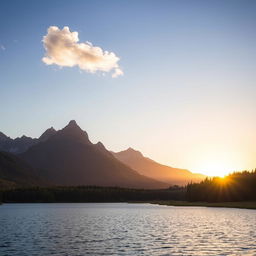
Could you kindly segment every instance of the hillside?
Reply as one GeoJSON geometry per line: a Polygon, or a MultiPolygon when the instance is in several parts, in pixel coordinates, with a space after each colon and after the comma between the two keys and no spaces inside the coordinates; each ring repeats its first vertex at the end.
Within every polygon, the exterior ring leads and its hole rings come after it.
{"type": "Polygon", "coordinates": [[[70,123],[64,128],[51,135],[46,141],[42,141],[31,147],[25,152],[20,155],[22,158],[35,168],[43,170],[41,174],[44,178],[57,185],[73,186],[80,185],[115,186],[137,188],[165,188],[169,185],[166,184],[141,175],[116,159],[107,151],[102,143],[95,144],[91,143],[86,132],[81,129],[76,123],[75,121],[70,121],[70,123]]]}
{"type": "Polygon", "coordinates": [[[11,187],[30,186],[47,185],[45,184],[49,184],[43,180],[43,179],[39,177],[39,175],[38,171],[33,168],[17,156],[11,154],[6,152],[1,152],[0,150],[0,189],[10,188],[11,187]]]}
{"type": "Polygon", "coordinates": [[[112,153],[117,159],[130,167],[135,170],[142,175],[150,177],[172,185],[185,185],[189,182],[194,181],[192,182],[197,182],[202,180],[206,177],[201,174],[196,174],[184,169],[175,168],[160,164],[150,159],[151,158],[144,157],[142,153],[131,148],[117,153],[113,152],[112,153]]]}

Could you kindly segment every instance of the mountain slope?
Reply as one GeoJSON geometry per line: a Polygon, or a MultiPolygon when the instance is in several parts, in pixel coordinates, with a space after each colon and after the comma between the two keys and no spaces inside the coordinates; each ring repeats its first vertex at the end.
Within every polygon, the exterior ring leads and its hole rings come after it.
{"type": "Polygon", "coordinates": [[[43,170],[42,176],[53,183],[59,185],[87,185],[110,186],[115,186],[137,188],[165,188],[169,185],[146,177],[141,175],[116,159],[105,148],[102,143],[92,144],[89,139],[87,133],[78,126],[75,121],[70,121],[70,123],[63,129],[55,133],[47,140],[36,144],[20,155],[21,157],[35,168],[39,168],[43,170]]]}
{"type": "Polygon", "coordinates": [[[15,155],[5,152],[0,151],[0,183],[1,189],[19,186],[35,186],[47,184],[40,178],[39,179],[38,173],[35,169],[30,166],[21,159],[15,155]]]}
{"type": "Polygon", "coordinates": [[[52,127],[48,129],[39,137],[38,141],[40,142],[48,140],[48,139],[56,133],[56,130],[52,127]]]}
{"type": "Polygon", "coordinates": [[[22,137],[18,138],[12,139],[9,137],[8,137],[2,133],[0,133],[0,150],[2,151],[9,152],[14,154],[18,154],[24,152],[30,147],[37,143],[37,139],[32,139],[34,138],[28,137],[23,135],[22,137]]]}
{"type": "Polygon", "coordinates": [[[42,141],[46,141],[49,138],[56,133],[55,129],[52,127],[48,129],[37,139],[38,138],[34,138],[28,137],[24,135],[21,137],[20,137],[13,139],[0,132],[0,150],[3,151],[15,154],[19,154],[24,152],[28,150],[31,146],[35,145],[40,142],[42,141]]]}
{"type": "Polygon", "coordinates": [[[128,149],[117,153],[112,152],[113,155],[120,161],[124,163],[132,168],[142,175],[143,175],[174,185],[185,185],[191,181],[202,181],[205,177],[204,175],[191,173],[190,171],[183,169],[174,168],[160,164],[148,158],[143,156],[142,153],[131,148],[128,149]]]}

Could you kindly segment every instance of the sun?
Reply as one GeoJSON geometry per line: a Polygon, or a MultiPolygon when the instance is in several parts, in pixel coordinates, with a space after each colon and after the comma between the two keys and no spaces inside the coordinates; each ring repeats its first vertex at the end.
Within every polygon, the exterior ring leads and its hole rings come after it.
{"type": "Polygon", "coordinates": [[[213,176],[224,177],[230,173],[234,170],[231,164],[226,163],[222,162],[208,162],[206,163],[202,163],[199,170],[200,170],[200,172],[208,176],[213,176]]]}
{"type": "Polygon", "coordinates": [[[221,164],[213,163],[214,164],[209,164],[209,165],[205,167],[204,173],[208,175],[209,176],[214,176],[223,177],[229,173],[228,169],[226,168],[229,168],[221,164]]]}

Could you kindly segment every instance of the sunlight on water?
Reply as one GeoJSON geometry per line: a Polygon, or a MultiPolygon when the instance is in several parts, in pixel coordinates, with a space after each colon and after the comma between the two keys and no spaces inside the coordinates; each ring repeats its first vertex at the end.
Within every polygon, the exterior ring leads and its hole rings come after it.
{"type": "Polygon", "coordinates": [[[0,206],[0,255],[11,256],[35,255],[39,256],[54,255],[58,256],[99,255],[198,255],[256,255],[256,211],[252,210],[238,209],[191,207],[172,207],[143,204],[131,204],[119,203],[117,204],[8,204],[0,206]]]}

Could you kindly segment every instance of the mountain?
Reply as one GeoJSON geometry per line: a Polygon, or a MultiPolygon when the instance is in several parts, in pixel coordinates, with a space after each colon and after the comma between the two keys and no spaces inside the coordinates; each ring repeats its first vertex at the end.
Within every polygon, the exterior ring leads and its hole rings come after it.
{"type": "Polygon", "coordinates": [[[39,142],[45,141],[47,140],[56,133],[56,130],[52,127],[48,129],[39,137],[38,141],[39,139],[39,142]]]}
{"type": "Polygon", "coordinates": [[[194,181],[192,182],[197,182],[203,180],[206,176],[200,174],[196,174],[184,169],[180,169],[167,166],[156,162],[150,159],[151,158],[144,157],[142,153],[131,148],[127,148],[129,149],[119,152],[112,152],[113,156],[117,158],[117,159],[130,167],[135,170],[142,175],[144,175],[161,181],[169,184],[176,185],[185,185],[189,182],[194,181]]]}
{"type": "Polygon", "coordinates": [[[0,189],[7,188],[21,186],[32,186],[45,185],[46,183],[43,179],[39,178],[38,171],[33,168],[17,156],[10,153],[0,151],[0,189]]]}
{"type": "Polygon", "coordinates": [[[1,132],[0,133],[0,150],[3,151],[15,154],[19,154],[24,152],[26,151],[32,146],[42,141],[45,141],[50,137],[55,134],[56,130],[52,127],[48,129],[38,138],[39,139],[35,138],[28,137],[24,135],[21,137],[17,137],[19,138],[12,139],[1,132]]]}
{"type": "Polygon", "coordinates": [[[10,138],[5,135],[4,133],[0,132],[0,142],[8,141],[10,138]]]}
{"type": "Polygon", "coordinates": [[[9,137],[8,137],[2,133],[1,132],[0,137],[0,150],[3,151],[12,153],[17,154],[24,152],[30,147],[35,144],[37,143],[37,139],[32,139],[34,138],[28,137],[23,135],[22,137],[18,138],[12,139],[9,137]],[[2,137],[1,135],[2,134],[2,137]]]}
{"type": "Polygon", "coordinates": [[[20,154],[21,158],[30,164],[34,168],[43,170],[41,174],[44,178],[57,185],[69,185],[67,186],[84,185],[111,186],[138,188],[166,188],[168,185],[162,182],[157,181],[139,174],[126,165],[119,161],[108,151],[107,151],[102,143],[95,144],[91,143],[86,132],[81,129],[73,119],[68,125],[61,130],[53,132],[53,134],[46,140],[41,141],[29,148],[27,151],[20,154]]]}

